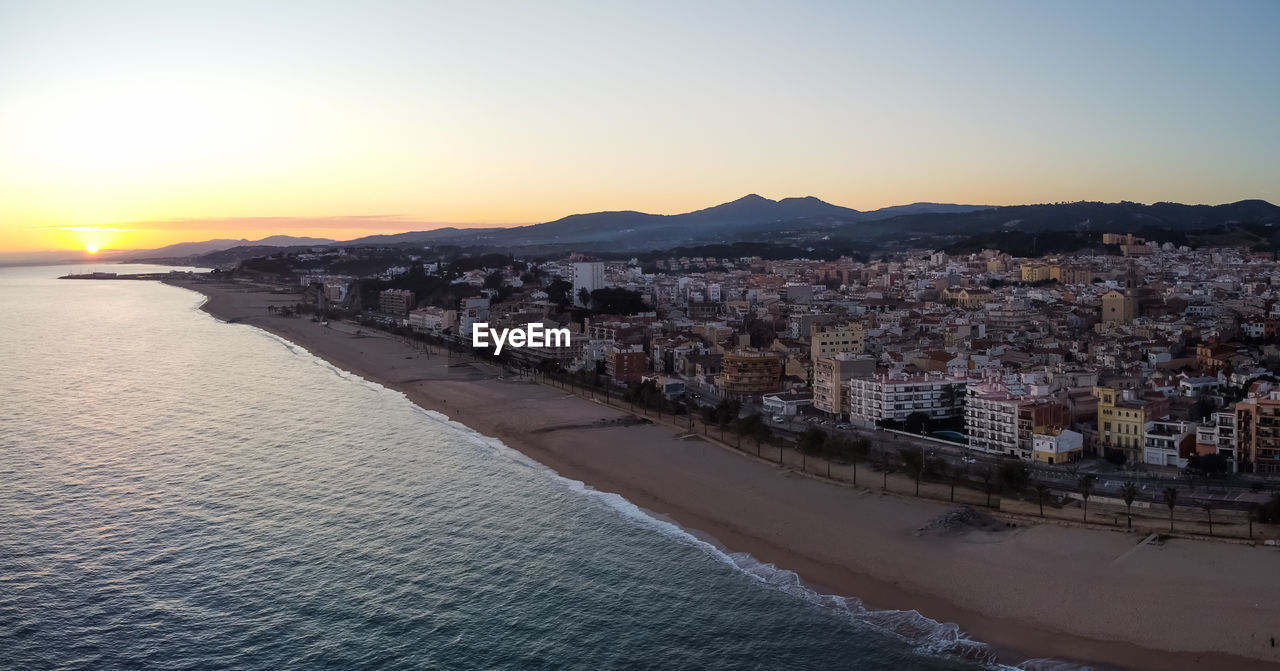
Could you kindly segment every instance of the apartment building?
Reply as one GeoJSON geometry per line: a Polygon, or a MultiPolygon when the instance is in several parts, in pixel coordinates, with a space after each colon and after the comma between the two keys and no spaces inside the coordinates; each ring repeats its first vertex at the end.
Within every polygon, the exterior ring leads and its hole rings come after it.
{"type": "Polygon", "coordinates": [[[406,315],[415,307],[416,303],[413,292],[408,290],[386,289],[379,292],[379,310],[385,314],[406,315]]]}
{"type": "MultiPolygon", "coordinates": [[[[1009,456],[1028,461],[1036,460],[1036,434],[1053,438],[1053,450],[1042,440],[1046,453],[1042,460],[1052,457],[1058,464],[1063,457],[1055,444],[1068,424],[1068,411],[1066,406],[1051,396],[1032,396],[1012,390],[1002,380],[988,380],[970,382],[966,391],[965,422],[970,448],[991,454],[1009,456]]],[[[1063,447],[1068,453],[1073,447],[1063,447]]]]}
{"type": "Polygon", "coordinates": [[[576,306],[584,306],[580,298],[580,293],[584,290],[588,293],[606,287],[604,262],[578,262],[573,264],[572,268],[573,300],[576,306]]]}
{"type": "Polygon", "coordinates": [[[608,347],[605,351],[605,364],[606,374],[617,382],[625,383],[638,382],[648,371],[648,358],[641,345],[627,345],[615,344],[608,347]]]}
{"type": "Polygon", "coordinates": [[[868,377],[852,378],[848,383],[849,418],[868,425],[883,420],[902,421],[912,414],[918,412],[926,415],[931,419],[943,419],[960,416],[963,412],[966,379],[947,377],[939,373],[908,374],[903,372],[884,372],[868,377]]]}
{"type": "Polygon", "coordinates": [[[720,372],[715,379],[720,392],[727,396],[742,396],[777,391],[780,386],[782,367],[782,359],[780,353],[752,350],[740,350],[724,354],[720,364],[720,372]]]}
{"type": "Polygon", "coordinates": [[[1194,453],[1197,431],[1196,424],[1184,421],[1174,421],[1156,420],[1147,422],[1144,427],[1143,462],[1150,465],[1185,467],[1187,457],[1194,453]]]}
{"type": "Polygon", "coordinates": [[[1056,429],[1043,433],[1033,433],[1033,461],[1050,465],[1070,463],[1083,458],[1083,435],[1074,431],[1063,429],[1056,429]]]}
{"type": "Polygon", "coordinates": [[[813,371],[813,407],[818,410],[840,418],[847,416],[849,412],[849,403],[847,382],[852,378],[873,375],[875,367],[875,360],[869,357],[844,353],[815,359],[813,371]]]}
{"type": "Polygon", "coordinates": [[[1280,473],[1280,391],[1270,391],[1265,398],[1248,399],[1236,404],[1237,430],[1241,461],[1251,463],[1253,472],[1273,474],[1280,473]]]}
{"type": "Polygon", "coordinates": [[[810,324],[810,360],[815,362],[820,358],[842,353],[850,353],[861,354],[864,350],[864,330],[861,324],[852,323],[838,325],[830,324],[826,325],[810,324]]]}
{"type": "Polygon", "coordinates": [[[1100,387],[1095,389],[1095,394],[1098,398],[1097,420],[1099,448],[1123,451],[1128,463],[1135,463],[1142,460],[1145,441],[1144,436],[1147,422],[1167,416],[1169,404],[1167,399],[1140,398],[1135,390],[1100,387]]]}
{"type": "Polygon", "coordinates": [[[1200,454],[1221,454],[1228,460],[1228,467],[1231,472],[1237,472],[1239,460],[1237,453],[1238,449],[1236,424],[1238,419],[1234,408],[1226,411],[1215,412],[1210,416],[1208,421],[1197,428],[1196,445],[1196,452],[1200,454]]]}

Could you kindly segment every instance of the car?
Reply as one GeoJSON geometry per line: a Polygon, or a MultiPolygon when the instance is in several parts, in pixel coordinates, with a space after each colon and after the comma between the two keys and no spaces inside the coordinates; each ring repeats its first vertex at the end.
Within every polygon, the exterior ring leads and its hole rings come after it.
{"type": "Polygon", "coordinates": [[[977,461],[975,458],[966,456],[967,457],[962,457],[961,461],[966,464],[973,464],[977,461]]]}
{"type": "Polygon", "coordinates": [[[776,423],[782,423],[787,422],[785,418],[781,416],[775,416],[771,419],[776,423]]]}
{"type": "Polygon", "coordinates": [[[835,426],[835,428],[843,430],[847,430],[852,428],[850,424],[846,423],[840,423],[835,426]]]}

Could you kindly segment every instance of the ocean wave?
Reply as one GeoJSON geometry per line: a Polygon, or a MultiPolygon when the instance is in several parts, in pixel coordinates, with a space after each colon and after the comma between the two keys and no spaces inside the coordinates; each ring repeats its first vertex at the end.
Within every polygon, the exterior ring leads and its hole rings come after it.
{"type": "Polygon", "coordinates": [[[782,592],[899,639],[911,645],[918,654],[962,660],[989,668],[1013,671],[1091,671],[1090,667],[1067,661],[1044,658],[1027,660],[1015,666],[1001,664],[995,651],[987,644],[967,637],[957,624],[936,621],[913,610],[869,610],[859,598],[820,593],[805,585],[797,573],[759,560],[745,552],[728,552],[696,536],[680,525],[654,516],[619,494],[600,491],[581,481],[562,476],[546,465],[505,444],[501,439],[483,434],[439,411],[423,408],[412,401],[407,395],[339,367],[287,339],[263,330],[267,335],[283,344],[294,355],[307,358],[337,375],[378,393],[383,393],[409,404],[415,411],[428,418],[458,431],[477,445],[489,448],[494,455],[542,473],[566,486],[570,491],[594,500],[631,521],[695,548],[755,580],[764,587],[782,592]]]}

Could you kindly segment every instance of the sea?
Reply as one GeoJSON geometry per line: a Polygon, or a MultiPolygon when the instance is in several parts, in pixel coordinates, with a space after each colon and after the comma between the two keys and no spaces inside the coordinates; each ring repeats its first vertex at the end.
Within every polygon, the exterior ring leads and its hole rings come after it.
{"type": "MultiPolygon", "coordinates": [[[[437,412],[420,409],[398,393],[339,369],[285,340],[247,325],[224,323],[199,310],[201,295],[155,282],[57,280],[88,267],[0,267],[0,669],[584,669],[890,669],[951,670],[992,668],[987,647],[914,612],[868,610],[856,598],[817,594],[791,573],[717,547],[621,498],[570,480],[437,412]]],[[[104,266],[95,269],[122,273],[170,270],[151,266],[104,266]]]]}

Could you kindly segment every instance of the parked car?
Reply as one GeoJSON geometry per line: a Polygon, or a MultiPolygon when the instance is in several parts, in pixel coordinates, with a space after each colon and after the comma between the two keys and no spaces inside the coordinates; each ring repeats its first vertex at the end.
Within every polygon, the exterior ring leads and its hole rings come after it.
{"type": "Polygon", "coordinates": [[[847,430],[852,428],[850,424],[846,423],[839,423],[834,427],[841,430],[847,430]]]}
{"type": "Polygon", "coordinates": [[[772,420],[776,423],[782,423],[787,422],[785,418],[781,416],[773,416],[772,420]]]}

